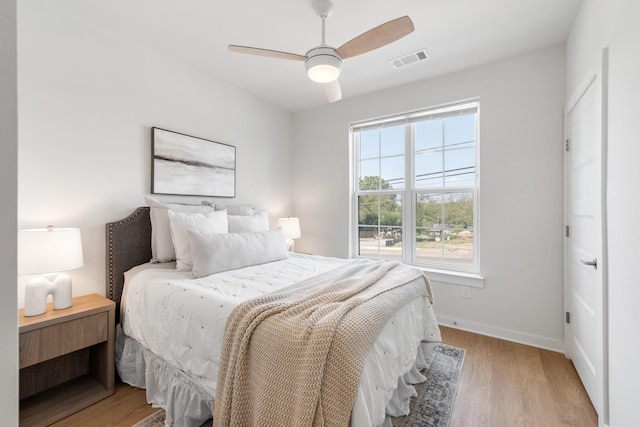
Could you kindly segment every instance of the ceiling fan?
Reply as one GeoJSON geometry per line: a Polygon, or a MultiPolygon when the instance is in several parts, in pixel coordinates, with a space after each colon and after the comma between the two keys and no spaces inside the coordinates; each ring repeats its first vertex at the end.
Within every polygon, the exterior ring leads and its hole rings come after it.
{"type": "Polygon", "coordinates": [[[312,6],[317,15],[322,19],[322,37],[320,45],[311,49],[304,55],[253,47],[234,45],[228,45],[229,50],[236,52],[291,60],[304,61],[308,77],[315,82],[322,83],[325,94],[330,103],[341,99],[341,89],[337,79],[340,73],[342,65],[342,60],[362,54],[384,46],[398,40],[414,31],[414,24],[407,15],[390,21],[373,28],[352,39],[336,49],[325,44],[325,20],[332,14],[334,6],[330,0],[313,0],[312,6]]]}

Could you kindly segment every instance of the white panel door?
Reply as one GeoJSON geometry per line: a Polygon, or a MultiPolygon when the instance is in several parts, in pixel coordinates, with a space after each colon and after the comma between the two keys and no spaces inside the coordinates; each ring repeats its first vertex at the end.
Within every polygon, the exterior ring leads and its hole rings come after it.
{"type": "Polygon", "coordinates": [[[606,213],[603,180],[603,165],[605,141],[603,129],[606,129],[606,111],[603,93],[603,61],[585,79],[576,94],[572,97],[565,110],[566,145],[565,154],[565,215],[568,228],[565,249],[565,309],[569,313],[565,327],[565,339],[567,356],[571,359],[599,416],[599,422],[602,426],[606,418],[606,334],[606,287],[604,271],[606,266],[603,248],[604,237],[603,217],[606,213]]]}

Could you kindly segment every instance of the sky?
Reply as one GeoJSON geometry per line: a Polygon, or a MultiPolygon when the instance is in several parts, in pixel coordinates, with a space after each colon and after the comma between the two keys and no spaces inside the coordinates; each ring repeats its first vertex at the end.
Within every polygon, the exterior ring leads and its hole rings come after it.
{"type": "MultiPolygon", "coordinates": [[[[476,155],[475,138],[475,129],[476,113],[417,122],[415,126],[415,150],[416,188],[453,187],[468,187],[475,185],[475,159],[476,155]]],[[[361,131],[360,144],[360,177],[369,176],[380,176],[395,188],[404,189],[404,157],[405,145],[404,141],[405,125],[401,124],[378,129],[361,131]]]]}

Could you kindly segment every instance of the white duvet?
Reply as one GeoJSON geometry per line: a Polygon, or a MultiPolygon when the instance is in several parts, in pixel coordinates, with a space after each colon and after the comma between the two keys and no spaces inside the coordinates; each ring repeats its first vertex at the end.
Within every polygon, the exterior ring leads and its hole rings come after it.
{"type": "MultiPolygon", "coordinates": [[[[215,396],[215,392],[226,319],[236,305],[250,298],[282,288],[338,267],[347,261],[339,259],[292,254],[288,259],[216,274],[197,279],[191,278],[191,273],[162,268],[162,264],[140,266],[127,273],[121,311],[121,321],[123,332],[172,366],[188,374],[210,396],[215,396]]],[[[408,396],[415,391],[405,383],[415,383],[425,379],[416,370],[424,367],[424,354],[420,342],[440,342],[440,334],[432,308],[426,297],[411,302],[393,316],[382,331],[368,355],[362,374],[352,417],[352,426],[377,426],[390,423],[385,413],[396,416],[408,413],[408,396]]]]}

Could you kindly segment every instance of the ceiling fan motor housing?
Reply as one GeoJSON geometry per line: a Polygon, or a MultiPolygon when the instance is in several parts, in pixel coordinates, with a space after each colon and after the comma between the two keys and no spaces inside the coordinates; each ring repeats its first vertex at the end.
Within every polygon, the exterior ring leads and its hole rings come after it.
{"type": "Polygon", "coordinates": [[[307,59],[305,60],[305,64],[308,76],[313,81],[321,83],[328,83],[336,80],[341,72],[342,60],[333,47],[321,46],[312,49],[306,53],[307,59]]]}

